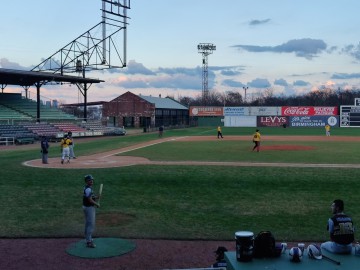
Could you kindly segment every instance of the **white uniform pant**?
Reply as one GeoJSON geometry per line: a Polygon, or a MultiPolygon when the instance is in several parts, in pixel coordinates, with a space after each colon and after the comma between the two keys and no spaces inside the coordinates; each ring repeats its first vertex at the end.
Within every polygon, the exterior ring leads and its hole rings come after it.
{"type": "Polygon", "coordinates": [[[66,159],[65,158],[66,156],[69,161],[70,158],[69,153],[70,155],[70,151],[69,147],[65,147],[67,148],[63,148],[62,151],[62,160],[66,159]]]}

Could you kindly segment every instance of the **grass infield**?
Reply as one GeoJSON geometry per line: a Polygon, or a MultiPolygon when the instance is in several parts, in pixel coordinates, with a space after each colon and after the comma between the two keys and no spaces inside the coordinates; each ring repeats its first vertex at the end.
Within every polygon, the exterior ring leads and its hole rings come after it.
{"type": "MultiPolygon", "coordinates": [[[[180,239],[233,240],[235,231],[248,230],[256,233],[261,230],[271,230],[279,241],[322,241],[328,238],[326,223],[329,216],[331,201],[337,198],[344,199],[346,212],[352,216],[356,227],[360,222],[360,206],[358,192],[360,188],[360,169],[340,168],[295,168],[207,166],[162,166],[158,165],[84,170],[80,169],[70,170],[23,167],[22,162],[40,157],[39,149],[29,149],[19,146],[15,149],[0,151],[0,159],[2,163],[0,182],[1,191],[2,215],[0,222],[0,237],[81,237],[83,233],[83,214],[81,209],[83,176],[90,173],[95,177],[95,191],[101,183],[105,183],[101,202],[102,207],[98,209],[96,235],[104,237],[180,239]]],[[[343,136],[343,141],[299,142],[285,142],[285,144],[315,146],[313,151],[265,151],[258,154],[249,151],[252,145],[251,138],[254,128],[223,128],[223,135],[249,135],[249,141],[180,142],[175,141],[155,145],[125,153],[129,155],[143,156],[153,160],[235,161],[356,164],[360,162],[359,142],[347,142],[346,136],[360,136],[360,128],[333,128],[332,135],[343,136]]],[[[136,144],[157,139],[157,133],[145,134],[78,142],[75,149],[77,155],[81,156],[136,144]]],[[[317,135],[324,136],[325,130],[318,128],[260,128],[262,135],[317,135]]],[[[216,129],[212,127],[165,131],[165,137],[177,136],[206,135],[216,136],[216,129]]],[[[51,144],[50,157],[60,156],[59,144],[51,144]]],[[[281,144],[278,142],[264,141],[262,145],[281,144]]]]}

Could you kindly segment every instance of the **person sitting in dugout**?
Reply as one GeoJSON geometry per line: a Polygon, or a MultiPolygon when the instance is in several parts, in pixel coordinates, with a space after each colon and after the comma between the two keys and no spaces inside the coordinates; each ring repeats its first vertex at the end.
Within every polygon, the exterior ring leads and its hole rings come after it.
{"type": "Polygon", "coordinates": [[[334,200],[331,206],[331,210],[333,215],[328,221],[327,229],[330,234],[330,241],[321,244],[321,248],[333,253],[344,254],[350,254],[352,251],[352,243],[354,240],[354,228],[352,219],[348,215],[344,214],[344,202],[338,199],[334,200]]]}

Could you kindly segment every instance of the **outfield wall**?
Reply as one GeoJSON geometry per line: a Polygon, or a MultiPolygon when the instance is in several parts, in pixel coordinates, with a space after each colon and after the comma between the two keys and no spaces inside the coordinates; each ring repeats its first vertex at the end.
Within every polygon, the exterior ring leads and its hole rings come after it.
{"type": "Polygon", "coordinates": [[[328,124],[332,127],[338,127],[339,125],[338,107],[316,106],[293,106],[271,107],[263,107],[259,106],[255,107],[205,107],[197,106],[195,107],[190,107],[190,115],[198,119],[198,126],[212,126],[223,125],[226,127],[324,127],[328,124]]]}

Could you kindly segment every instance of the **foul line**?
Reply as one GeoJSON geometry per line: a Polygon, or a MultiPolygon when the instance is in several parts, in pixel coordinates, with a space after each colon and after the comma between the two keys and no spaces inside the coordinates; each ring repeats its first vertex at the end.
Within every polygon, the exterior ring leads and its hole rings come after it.
{"type": "Polygon", "coordinates": [[[153,143],[137,147],[125,150],[108,155],[101,157],[103,158],[107,158],[116,155],[132,151],[144,148],[151,146],[153,146],[161,143],[173,141],[183,139],[188,137],[189,136],[184,136],[182,137],[178,137],[165,140],[163,140],[153,143]]]}

